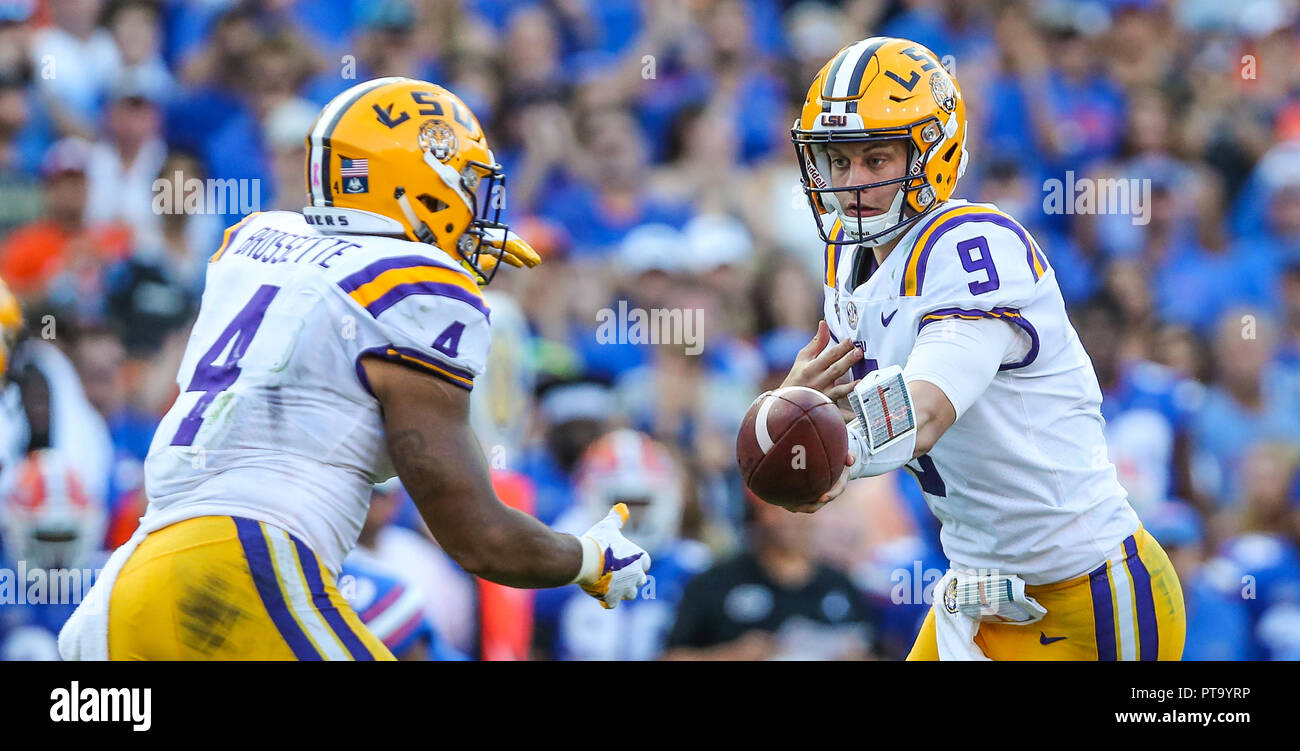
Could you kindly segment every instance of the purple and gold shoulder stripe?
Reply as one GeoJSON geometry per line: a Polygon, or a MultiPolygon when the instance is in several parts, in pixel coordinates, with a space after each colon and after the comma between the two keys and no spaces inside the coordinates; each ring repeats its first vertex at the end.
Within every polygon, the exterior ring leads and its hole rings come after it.
{"type": "Polygon", "coordinates": [[[927,263],[930,253],[941,237],[951,230],[971,222],[985,222],[1010,230],[1016,235],[1024,246],[1026,253],[1025,260],[1035,282],[1046,272],[1047,264],[1042,251],[1019,223],[1005,213],[981,205],[961,205],[941,212],[931,219],[918,236],[907,258],[899,292],[900,296],[920,296],[923,291],[927,263]]]}
{"type": "Polygon", "coordinates": [[[387,258],[376,261],[339,281],[340,287],[355,301],[375,317],[407,297],[414,295],[433,295],[461,301],[480,311],[486,318],[490,317],[490,312],[476,283],[468,276],[460,271],[433,263],[429,257],[413,255],[387,258]]]}
{"type": "Polygon", "coordinates": [[[1024,358],[1020,361],[1012,363],[1005,363],[998,367],[1000,371],[1019,369],[1028,366],[1036,360],[1040,347],[1039,335],[1034,326],[1017,309],[1005,307],[995,307],[990,310],[956,308],[956,307],[935,310],[921,317],[918,326],[918,333],[927,325],[937,321],[954,318],[969,320],[976,320],[984,318],[1002,319],[1019,327],[1030,337],[1030,347],[1024,358]]]}
{"type": "MultiPolygon", "coordinates": [[[[827,287],[835,288],[837,280],[837,269],[840,257],[840,252],[845,243],[833,242],[826,245],[825,283],[827,287]]],[[[829,233],[829,237],[834,241],[844,240],[842,221],[837,217],[829,233]]]]}
{"type": "Polygon", "coordinates": [[[246,216],[235,224],[227,228],[224,232],[222,241],[218,249],[210,258],[209,263],[214,263],[220,259],[231,245],[231,243],[235,236],[256,217],[263,212],[255,212],[246,216]]]}
{"type": "Polygon", "coordinates": [[[355,362],[356,374],[363,387],[371,396],[375,395],[362,365],[363,358],[373,356],[429,372],[455,385],[471,391],[474,384],[474,375],[469,371],[436,359],[428,354],[411,348],[392,345],[384,345],[364,350],[357,355],[355,362]]]}

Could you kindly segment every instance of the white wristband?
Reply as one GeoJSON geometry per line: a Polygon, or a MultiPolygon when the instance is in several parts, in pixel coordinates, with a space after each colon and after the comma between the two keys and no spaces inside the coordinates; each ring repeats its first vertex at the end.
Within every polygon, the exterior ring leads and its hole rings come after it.
{"type": "Polygon", "coordinates": [[[587,584],[595,581],[599,575],[602,559],[602,555],[598,544],[593,538],[586,536],[579,537],[575,536],[581,544],[583,553],[582,562],[578,573],[570,583],[587,584]]]}
{"type": "Polygon", "coordinates": [[[849,480],[855,480],[863,477],[880,475],[901,467],[911,460],[915,449],[917,435],[915,430],[897,439],[881,450],[873,454],[869,449],[867,440],[861,433],[860,428],[855,425],[856,420],[849,424],[849,448],[856,461],[849,467],[849,480]]]}

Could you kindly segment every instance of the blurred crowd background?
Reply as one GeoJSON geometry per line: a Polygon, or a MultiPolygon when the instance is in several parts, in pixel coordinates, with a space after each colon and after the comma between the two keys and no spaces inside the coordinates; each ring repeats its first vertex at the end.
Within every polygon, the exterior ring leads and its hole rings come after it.
{"type": "MultiPolygon", "coordinates": [[[[374,76],[405,75],[444,84],[474,109],[507,171],[507,218],[546,258],[535,271],[504,270],[490,287],[496,340],[489,369],[475,389],[475,423],[502,499],[568,531],[581,531],[615,500],[628,500],[656,564],[644,598],[607,613],[572,588],[531,594],[471,581],[437,548],[399,484],[379,486],[360,545],[340,577],[340,587],[375,631],[403,656],[442,659],[901,658],[929,603],[923,593],[946,567],[933,518],[907,472],[861,481],[816,516],[792,515],[747,499],[734,466],[735,431],[751,399],[780,382],[820,318],[824,252],[802,192],[788,130],[816,72],[842,45],[870,35],[904,36],[929,46],[957,76],[968,102],[971,163],[956,196],[994,203],[1023,222],[1045,250],[1103,386],[1109,453],[1145,524],[1175,560],[1188,604],[1187,659],[1300,659],[1300,5],[1296,0],[1063,0],[1045,2],[905,0],[463,0],[0,0],[0,274],[22,302],[27,330],[11,358],[0,433],[9,462],[0,530],[5,565],[90,566],[129,535],[144,505],[140,471],[156,422],[177,394],[176,371],[204,285],[204,263],[245,207],[160,213],[154,180],[255,180],[258,208],[297,210],[304,204],[304,137],[320,107],[341,90],[374,76]],[[1044,184],[1068,176],[1149,180],[1148,222],[1123,214],[1045,213],[1044,184]],[[703,348],[610,343],[597,335],[598,310],[629,308],[701,311],[703,348]]],[[[47,657],[67,607],[16,605],[0,596],[0,657],[47,657]]]]}

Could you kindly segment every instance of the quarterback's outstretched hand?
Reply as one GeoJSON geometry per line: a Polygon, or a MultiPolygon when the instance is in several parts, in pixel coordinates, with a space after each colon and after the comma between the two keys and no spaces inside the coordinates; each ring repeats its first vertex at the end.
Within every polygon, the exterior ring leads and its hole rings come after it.
{"type": "Polygon", "coordinates": [[[490,228],[483,231],[483,242],[489,246],[499,251],[499,255],[487,256],[482,256],[483,259],[492,258],[486,263],[479,262],[485,270],[491,270],[495,265],[498,257],[510,265],[520,268],[531,268],[540,264],[542,259],[538,253],[520,236],[512,233],[507,236],[506,232],[498,228],[490,228]]]}
{"type": "Polygon", "coordinates": [[[852,366],[862,359],[862,351],[849,339],[832,344],[829,327],[824,320],[819,322],[815,336],[798,354],[794,364],[781,386],[803,386],[820,391],[836,402],[845,397],[852,389],[852,382],[836,386],[836,381],[851,370],[852,366]]]}
{"type": "Polygon", "coordinates": [[[622,535],[621,529],[629,514],[626,504],[620,503],[614,505],[606,516],[579,539],[583,545],[583,564],[575,583],[579,584],[585,592],[599,600],[606,609],[616,608],[620,600],[633,600],[646,580],[652,562],[648,553],[622,535]]]}

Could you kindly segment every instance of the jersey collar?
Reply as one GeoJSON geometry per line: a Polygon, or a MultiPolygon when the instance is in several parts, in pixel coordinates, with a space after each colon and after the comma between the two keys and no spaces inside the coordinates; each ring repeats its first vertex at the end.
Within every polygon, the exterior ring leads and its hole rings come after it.
{"type": "Polygon", "coordinates": [[[876,265],[873,257],[869,262],[872,266],[876,266],[862,283],[854,287],[850,287],[854,265],[861,252],[874,253],[872,248],[858,244],[853,246],[853,252],[843,254],[839,260],[840,267],[837,271],[837,277],[844,292],[851,295],[855,294],[880,275],[890,275],[892,271],[905,261],[916,240],[927,227],[949,208],[967,203],[961,199],[952,199],[934,206],[927,216],[913,223],[901,237],[883,264],[876,265]]]}

